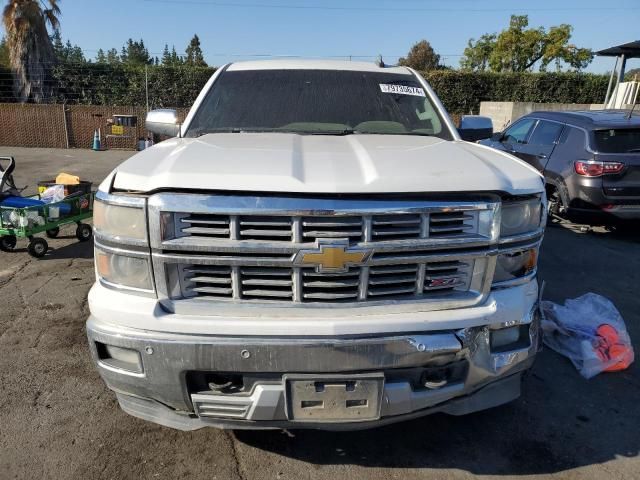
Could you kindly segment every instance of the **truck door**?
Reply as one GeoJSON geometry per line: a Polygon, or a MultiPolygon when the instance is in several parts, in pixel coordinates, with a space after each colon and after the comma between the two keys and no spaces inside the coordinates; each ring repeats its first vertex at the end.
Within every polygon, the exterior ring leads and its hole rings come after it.
{"type": "Polygon", "coordinates": [[[558,122],[543,120],[539,120],[530,135],[526,143],[519,146],[517,155],[542,173],[544,170],[557,144],[563,129],[564,125],[558,122]]]}

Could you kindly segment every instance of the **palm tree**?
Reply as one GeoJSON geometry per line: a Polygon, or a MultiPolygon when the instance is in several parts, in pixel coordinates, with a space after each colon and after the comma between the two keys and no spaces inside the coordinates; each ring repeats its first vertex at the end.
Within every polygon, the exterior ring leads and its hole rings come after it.
{"type": "Polygon", "coordinates": [[[50,69],[56,58],[47,27],[47,23],[55,30],[59,28],[60,9],[58,5],[60,0],[16,0],[9,0],[3,12],[3,19],[8,43],[10,64],[14,74],[14,87],[17,98],[22,102],[31,101],[40,102],[51,95],[52,89],[48,79],[50,69]]]}

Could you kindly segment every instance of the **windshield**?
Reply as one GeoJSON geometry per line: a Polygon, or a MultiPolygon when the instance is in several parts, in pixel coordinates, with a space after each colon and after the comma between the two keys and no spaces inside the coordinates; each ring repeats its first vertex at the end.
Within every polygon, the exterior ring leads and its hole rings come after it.
{"type": "Polygon", "coordinates": [[[303,134],[359,134],[430,135],[450,139],[450,133],[421,85],[413,75],[394,74],[382,72],[367,72],[324,70],[255,70],[251,71],[224,71],[216,81],[193,118],[186,136],[197,137],[208,133],[249,131],[292,132],[303,134]]]}
{"type": "Polygon", "coordinates": [[[596,150],[602,153],[640,153],[640,128],[625,128],[620,129],[595,130],[594,135],[596,150]]]}

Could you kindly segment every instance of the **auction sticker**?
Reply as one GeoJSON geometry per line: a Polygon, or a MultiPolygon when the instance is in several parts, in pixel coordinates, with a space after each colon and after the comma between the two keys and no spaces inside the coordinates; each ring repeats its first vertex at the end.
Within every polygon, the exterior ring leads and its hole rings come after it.
{"type": "Polygon", "coordinates": [[[388,93],[417,96],[424,97],[426,96],[423,88],[403,85],[393,84],[380,84],[380,88],[383,93],[388,93]]]}

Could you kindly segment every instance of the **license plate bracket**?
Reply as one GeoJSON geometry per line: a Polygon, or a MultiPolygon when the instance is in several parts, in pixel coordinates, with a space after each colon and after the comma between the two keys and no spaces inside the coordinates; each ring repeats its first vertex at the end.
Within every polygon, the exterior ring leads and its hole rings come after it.
{"type": "Polygon", "coordinates": [[[310,374],[284,375],[286,408],[287,416],[290,421],[303,422],[317,422],[332,423],[370,421],[380,418],[384,380],[384,373],[370,373],[366,374],[338,375],[320,375],[310,374]]]}

